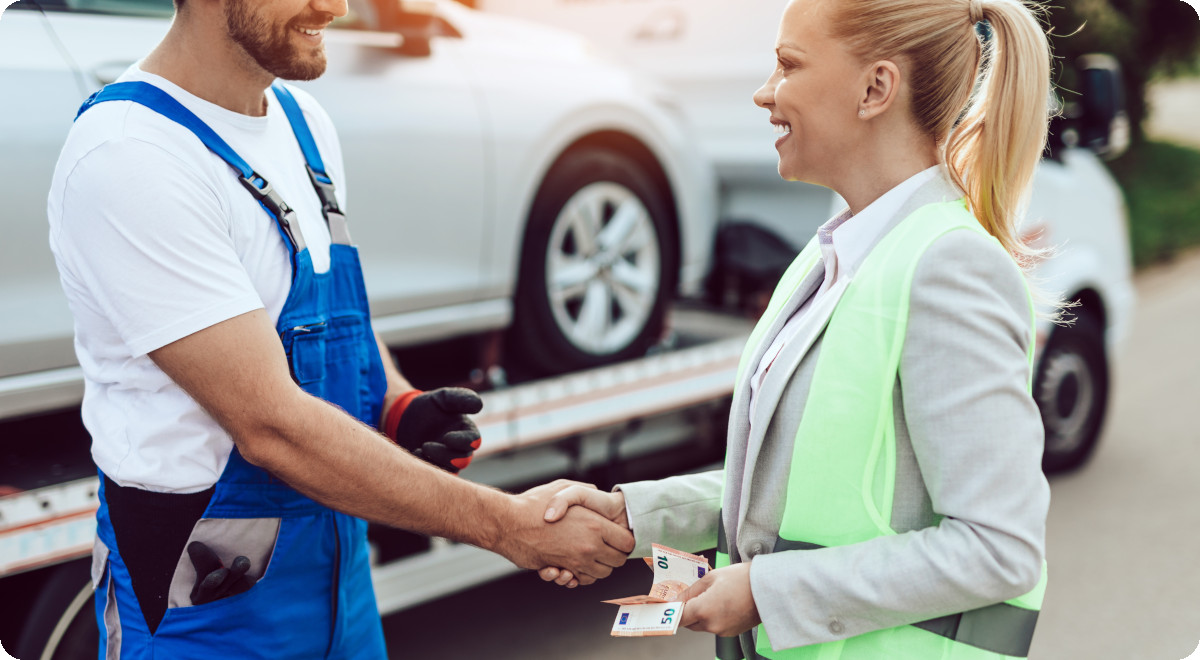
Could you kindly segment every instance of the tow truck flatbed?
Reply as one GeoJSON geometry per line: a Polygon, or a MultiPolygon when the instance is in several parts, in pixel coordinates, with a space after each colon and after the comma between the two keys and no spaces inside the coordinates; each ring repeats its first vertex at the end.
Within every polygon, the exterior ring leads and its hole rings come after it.
{"type": "MultiPolygon", "coordinates": [[[[713,417],[722,415],[724,399],[731,394],[737,363],[750,326],[744,319],[684,307],[674,311],[676,348],[626,362],[481,393],[485,411],[475,418],[485,441],[467,478],[507,489],[565,476],[579,476],[621,462],[626,464],[671,448],[686,450],[701,439],[697,427],[706,427],[704,442],[713,442],[713,417]]],[[[94,475],[26,490],[0,483],[0,578],[89,555],[94,541],[98,480],[94,475]]],[[[373,576],[381,613],[392,613],[519,570],[500,556],[469,546],[432,538],[426,550],[374,565],[373,576]]],[[[716,434],[723,441],[723,428],[716,434]]]]}

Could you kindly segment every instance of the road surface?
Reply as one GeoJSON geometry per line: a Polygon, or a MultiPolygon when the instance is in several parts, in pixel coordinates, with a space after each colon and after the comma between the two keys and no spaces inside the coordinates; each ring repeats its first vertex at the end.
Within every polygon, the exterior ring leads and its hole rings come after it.
{"type": "MultiPolygon", "coordinates": [[[[1034,660],[1178,660],[1188,657],[1200,641],[1200,433],[1195,414],[1200,398],[1200,252],[1193,252],[1171,264],[1143,272],[1136,280],[1139,297],[1135,326],[1114,380],[1114,396],[1106,430],[1093,461],[1075,474],[1053,478],[1047,546],[1051,580],[1030,658],[1034,660]]],[[[614,639],[607,637],[616,608],[599,600],[645,592],[650,572],[632,562],[610,579],[590,587],[569,591],[544,585],[532,574],[518,575],[384,619],[392,658],[518,658],[600,660],[689,660],[713,657],[711,636],[684,631],[676,638],[614,639]]]]}

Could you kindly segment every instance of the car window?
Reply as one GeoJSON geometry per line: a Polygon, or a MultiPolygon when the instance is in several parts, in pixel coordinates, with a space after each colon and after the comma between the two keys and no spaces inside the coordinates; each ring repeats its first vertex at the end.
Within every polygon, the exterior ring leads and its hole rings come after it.
{"type": "Polygon", "coordinates": [[[18,9],[54,11],[72,11],[84,13],[99,13],[137,16],[170,17],[174,11],[173,0],[19,0],[10,9],[18,9]]]}

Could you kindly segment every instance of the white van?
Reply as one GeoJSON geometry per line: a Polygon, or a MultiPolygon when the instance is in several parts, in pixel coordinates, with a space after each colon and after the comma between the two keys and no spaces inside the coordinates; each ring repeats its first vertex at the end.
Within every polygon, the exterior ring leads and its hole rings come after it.
{"type": "MultiPolygon", "coordinates": [[[[751,96],[773,70],[773,43],[785,0],[474,0],[480,10],[540,21],[582,33],[609,57],[658,79],[676,94],[676,104],[698,131],[701,151],[712,160],[722,184],[721,218],[754,222],[798,249],[840,203],[830,191],[813,186],[781,182],[776,172],[777,156],[767,114],[752,103],[751,96]]],[[[1059,255],[1038,268],[1035,275],[1041,288],[1081,302],[1074,327],[1063,328],[1044,323],[1039,335],[1042,353],[1034,387],[1047,430],[1045,465],[1050,470],[1079,466],[1090,454],[1099,435],[1106,407],[1110,361],[1128,332],[1133,299],[1125,204],[1118,186],[1097,156],[1118,156],[1127,140],[1117,65],[1110,57],[1090,56],[1081,61],[1081,96],[1052,127],[1055,143],[1037,173],[1026,232],[1043,231],[1041,241],[1059,247],[1059,255]]]]}

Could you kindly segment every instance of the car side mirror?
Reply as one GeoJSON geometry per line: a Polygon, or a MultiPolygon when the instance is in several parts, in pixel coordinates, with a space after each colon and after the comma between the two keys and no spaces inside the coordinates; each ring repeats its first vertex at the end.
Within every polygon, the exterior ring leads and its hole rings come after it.
{"type": "Polygon", "coordinates": [[[401,33],[402,43],[394,50],[398,54],[411,57],[428,57],[432,55],[432,45],[431,38],[427,36],[401,33]]]}
{"type": "Polygon", "coordinates": [[[1104,54],[1088,54],[1077,59],[1080,96],[1078,100],[1077,116],[1078,144],[1093,151],[1104,159],[1113,159],[1125,152],[1129,146],[1131,138],[1131,126],[1126,110],[1125,91],[1120,64],[1113,56],[1104,54]]]}
{"type": "Polygon", "coordinates": [[[412,57],[429,57],[432,53],[432,41],[435,36],[462,36],[437,15],[435,3],[424,0],[375,0],[381,28],[399,35],[403,41],[394,49],[397,54],[412,57]]]}

